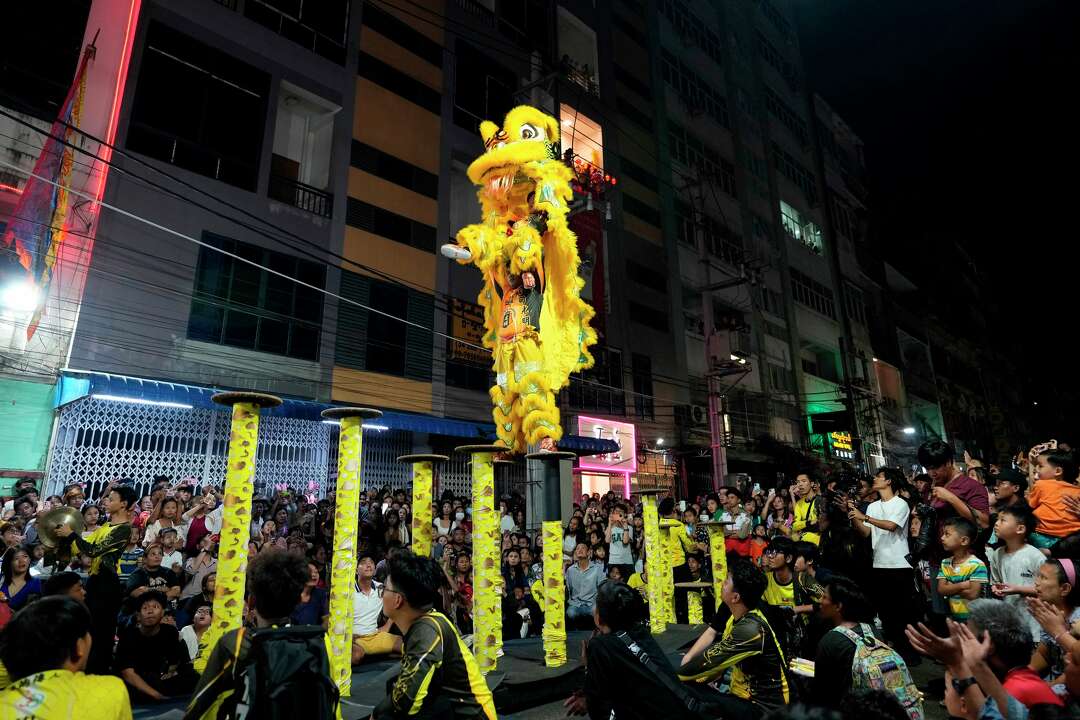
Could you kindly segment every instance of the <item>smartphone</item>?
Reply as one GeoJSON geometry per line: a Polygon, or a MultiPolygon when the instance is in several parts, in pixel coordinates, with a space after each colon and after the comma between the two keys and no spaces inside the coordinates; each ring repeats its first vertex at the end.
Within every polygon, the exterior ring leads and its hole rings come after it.
{"type": "Polygon", "coordinates": [[[684,500],[683,500],[679,502],[679,508],[680,512],[685,512],[687,505],[686,501],[684,500]]]}

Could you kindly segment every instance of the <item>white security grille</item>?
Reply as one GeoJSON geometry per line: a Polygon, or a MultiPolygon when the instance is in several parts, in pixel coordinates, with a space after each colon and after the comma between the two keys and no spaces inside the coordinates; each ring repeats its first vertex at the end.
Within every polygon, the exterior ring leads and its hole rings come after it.
{"type": "MultiPolygon", "coordinates": [[[[48,493],[59,492],[67,483],[82,483],[92,498],[113,478],[132,478],[139,493],[146,493],[155,476],[167,476],[175,480],[189,475],[219,484],[224,481],[230,416],[228,410],[192,409],[125,403],[87,397],[62,408],[49,467],[48,493]]],[[[271,493],[282,484],[294,492],[322,495],[327,484],[331,427],[323,423],[275,416],[263,416],[260,423],[260,437],[255,484],[257,494],[271,493]]]]}
{"type": "MultiPolygon", "coordinates": [[[[362,456],[362,489],[366,490],[387,487],[394,489],[411,487],[411,476],[408,466],[397,462],[397,457],[412,453],[412,432],[397,430],[368,430],[363,433],[362,456]]],[[[323,426],[331,428],[329,458],[329,478],[328,489],[336,489],[339,438],[340,434],[338,425],[323,426]]]]}

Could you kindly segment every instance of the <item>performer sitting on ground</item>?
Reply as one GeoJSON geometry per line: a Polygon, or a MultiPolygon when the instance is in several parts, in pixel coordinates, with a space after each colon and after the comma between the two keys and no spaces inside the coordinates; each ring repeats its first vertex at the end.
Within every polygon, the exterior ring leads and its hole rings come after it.
{"type": "Polygon", "coordinates": [[[352,664],[358,664],[366,658],[393,654],[400,655],[402,647],[402,638],[389,632],[392,623],[389,619],[380,627],[379,622],[383,607],[382,594],[382,585],[374,580],[376,566],[372,555],[368,552],[361,552],[357,564],[357,587],[354,595],[353,616],[352,664]]]}

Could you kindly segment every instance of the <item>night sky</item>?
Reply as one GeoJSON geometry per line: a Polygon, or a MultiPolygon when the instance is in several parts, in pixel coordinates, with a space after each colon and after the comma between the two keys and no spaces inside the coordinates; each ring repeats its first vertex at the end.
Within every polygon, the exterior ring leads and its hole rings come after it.
{"type": "Polygon", "coordinates": [[[1076,272],[1080,264],[1077,191],[1078,148],[1075,97],[1080,80],[1080,53],[1075,46],[1080,30],[1080,2],[1038,0],[796,0],[808,80],[865,142],[877,239],[885,246],[885,256],[914,275],[935,257],[933,249],[943,236],[958,239],[970,254],[1002,309],[989,319],[996,335],[1015,349],[1037,380],[1034,394],[1054,395],[1056,389],[1080,392],[1080,381],[1073,353],[1061,353],[1061,342],[1075,347],[1078,340],[1076,272]],[[1051,332],[1039,333],[1038,326],[1057,326],[1051,332]]]}

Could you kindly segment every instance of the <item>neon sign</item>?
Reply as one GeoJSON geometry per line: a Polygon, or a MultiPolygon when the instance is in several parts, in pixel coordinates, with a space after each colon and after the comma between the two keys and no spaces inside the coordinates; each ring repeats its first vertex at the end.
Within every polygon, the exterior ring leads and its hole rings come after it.
{"type": "Polygon", "coordinates": [[[636,430],[633,424],[611,420],[581,416],[577,418],[577,431],[579,435],[591,438],[612,440],[620,446],[615,452],[580,458],[579,463],[580,469],[607,472],[632,473],[637,470],[637,459],[636,430]]]}

